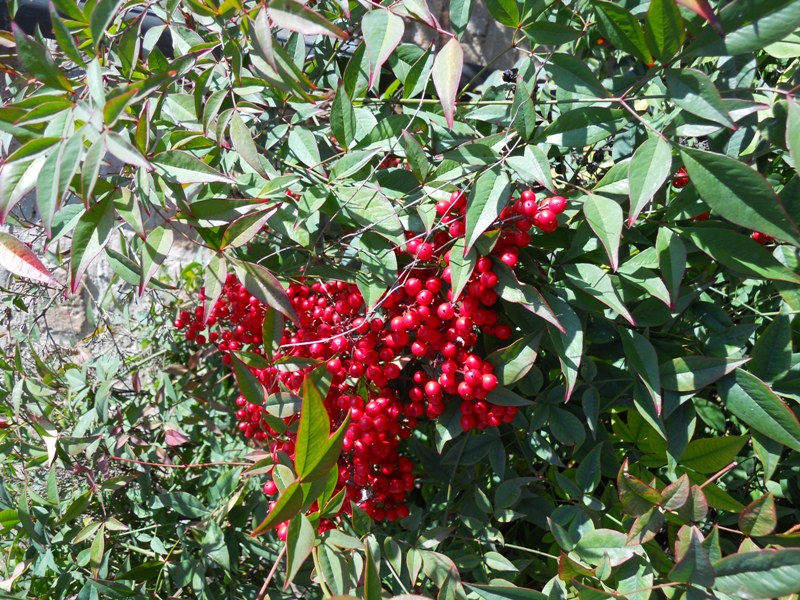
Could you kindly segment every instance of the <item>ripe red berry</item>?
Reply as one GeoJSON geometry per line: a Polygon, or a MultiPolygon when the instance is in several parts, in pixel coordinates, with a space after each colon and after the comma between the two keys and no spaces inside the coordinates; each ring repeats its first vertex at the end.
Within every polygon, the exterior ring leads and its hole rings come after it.
{"type": "Polygon", "coordinates": [[[521,193],[520,198],[523,202],[530,201],[536,203],[536,194],[531,190],[525,190],[521,193]]]}
{"type": "Polygon", "coordinates": [[[672,184],[676,188],[682,188],[689,184],[690,180],[686,171],[685,167],[681,167],[676,173],[673,178],[672,184]]]}
{"type": "Polygon", "coordinates": [[[567,199],[561,196],[554,196],[550,198],[549,197],[548,208],[556,214],[561,214],[565,210],[567,205],[567,199]]]}

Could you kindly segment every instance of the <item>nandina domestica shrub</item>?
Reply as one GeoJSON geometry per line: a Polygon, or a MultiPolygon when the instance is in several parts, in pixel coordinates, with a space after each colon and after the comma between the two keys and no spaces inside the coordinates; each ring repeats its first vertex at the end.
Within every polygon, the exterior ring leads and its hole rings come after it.
{"type": "Polygon", "coordinates": [[[363,597],[369,600],[408,594],[446,599],[575,598],[774,598],[799,591],[798,522],[800,241],[800,109],[797,104],[800,1],[703,0],[393,1],[154,2],[54,0],[53,4],[10,3],[0,107],[0,268],[11,273],[0,288],[7,334],[0,338],[0,502],[1,590],[13,597],[363,597]],[[60,344],[56,322],[70,321],[82,305],[87,316],[74,343],[60,344]]]}

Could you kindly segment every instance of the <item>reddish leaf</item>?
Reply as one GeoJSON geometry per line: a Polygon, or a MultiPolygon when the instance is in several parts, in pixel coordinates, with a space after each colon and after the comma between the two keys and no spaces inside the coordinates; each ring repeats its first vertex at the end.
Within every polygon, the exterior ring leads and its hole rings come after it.
{"type": "Polygon", "coordinates": [[[14,274],[35,281],[52,285],[57,285],[57,281],[52,276],[50,272],[30,248],[10,234],[0,232],[0,266],[14,274]]]}
{"type": "Polygon", "coordinates": [[[724,34],[720,21],[707,0],[676,0],[677,4],[681,5],[697,14],[709,22],[716,32],[720,35],[724,34]]]}
{"type": "Polygon", "coordinates": [[[443,109],[448,127],[453,127],[456,99],[463,66],[463,51],[459,42],[456,38],[452,38],[436,56],[432,70],[432,78],[443,109]]]}
{"type": "Polygon", "coordinates": [[[172,427],[165,427],[165,443],[169,446],[173,447],[182,445],[188,443],[190,440],[184,433],[177,429],[172,427]]]}

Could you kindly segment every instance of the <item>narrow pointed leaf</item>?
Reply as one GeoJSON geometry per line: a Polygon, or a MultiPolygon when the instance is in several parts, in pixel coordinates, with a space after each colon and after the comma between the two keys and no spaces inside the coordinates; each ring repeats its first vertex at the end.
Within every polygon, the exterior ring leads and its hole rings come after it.
{"type": "Polygon", "coordinates": [[[114,227],[115,213],[113,202],[111,198],[107,198],[91,208],[82,215],[75,228],[72,243],[72,253],[70,263],[70,271],[71,277],[70,290],[74,293],[77,289],[79,283],[89,265],[102,251],[109,240],[114,227]]]}
{"type": "Polygon", "coordinates": [[[245,261],[235,260],[233,263],[238,277],[248,291],[266,305],[278,310],[292,320],[296,320],[296,315],[284,288],[271,272],[259,264],[245,261]]]}
{"type": "Polygon", "coordinates": [[[629,165],[629,175],[630,205],[628,220],[628,227],[633,226],[641,211],[650,204],[655,194],[663,185],[670,173],[672,154],[671,148],[668,142],[657,136],[649,139],[636,150],[629,165]]]}
{"type": "Polygon", "coordinates": [[[452,38],[444,46],[435,57],[432,72],[432,77],[436,91],[440,101],[448,127],[452,127],[454,123],[455,108],[459,84],[464,63],[463,51],[460,44],[456,38],[452,38]]]}
{"type": "Polygon", "coordinates": [[[379,76],[381,67],[401,41],[405,28],[403,19],[382,7],[369,12],[362,18],[362,31],[366,47],[366,53],[369,64],[369,88],[373,87],[379,76]]]}
{"type": "Polygon", "coordinates": [[[736,373],[725,379],[720,387],[720,395],[727,409],[748,426],[770,438],[800,452],[800,423],[792,410],[763,382],[753,375],[741,369],[737,369],[736,373]]]}
{"type": "Polygon", "coordinates": [[[0,267],[18,276],[34,281],[51,285],[57,285],[57,281],[52,276],[49,270],[36,255],[33,251],[15,237],[7,233],[0,232],[0,267]]]}
{"type": "Polygon", "coordinates": [[[294,0],[270,0],[267,11],[270,18],[276,27],[310,36],[324,35],[343,40],[348,38],[347,34],[316,12],[308,8],[301,3],[294,0]]]}
{"type": "Polygon", "coordinates": [[[728,156],[694,149],[682,148],[681,154],[689,176],[701,198],[719,215],[731,222],[751,230],[756,230],[800,246],[800,230],[786,210],[770,185],[760,174],[741,162],[728,156]]]}
{"type": "Polygon", "coordinates": [[[615,201],[597,194],[592,194],[584,197],[583,202],[583,211],[588,223],[603,245],[607,253],[612,271],[617,271],[619,260],[619,249],[623,225],[623,212],[621,206],[615,201]]]}

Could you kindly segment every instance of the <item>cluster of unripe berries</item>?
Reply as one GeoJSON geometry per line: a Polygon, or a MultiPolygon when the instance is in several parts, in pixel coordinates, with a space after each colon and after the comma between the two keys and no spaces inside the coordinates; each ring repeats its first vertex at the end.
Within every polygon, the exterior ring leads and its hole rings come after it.
{"type": "MultiPolygon", "coordinates": [[[[358,286],[340,281],[294,282],[286,291],[298,320],[286,323],[277,352],[266,356],[262,330],[267,308],[231,274],[204,324],[202,307],[180,313],[175,323],[189,341],[214,344],[228,365],[237,351],[247,351],[268,358],[265,368],[248,367],[270,393],[299,391],[308,371],[323,363],[333,382],[324,402],[333,427],[337,427],[351,414],[339,461],[337,490],[346,490],[345,511],[353,501],[375,520],[394,520],[409,515],[405,500],[415,484],[413,462],[403,454],[403,443],[423,419],[437,419],[452,402],[459,406],[461,427],[466,431],[511,423],[518,409],[491,403],[491,394],[500,385],[492,364],[475,352],[481,332],[505,341],[513,334],[498,308],[496,263],[502,263],[513,269],[519,263],[519,249],[531,242],[529,231],[533,226],[551,232],[557,224],[556,216],[565,209],[566,200],[558,195],[537,203],[534,192],[526,191],[504,210],[494,227],[500,231],[491,255],[478,258],[459,296],[453,297],[450,249],[455,240],[464,234],[465,194],[458,190],[435,208],[442,219],[426,234],[407,233],[405,246],[396,250],[401,265],[399,282],[378,302],[378,309],[368,314],[358,286]]],[[[242,395],[236,398],[238,427],[244,435],[268,447],[277,461],[280,452],[293,458],[295,437],[289,426],[298,416],[279,419],[242,395]]],[[[274,482],[268,480],[263,489],[269,496],[278,492],[274,482]]],[[[206,299],[201,289],[200,304],[206,299]]]]}

